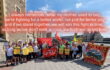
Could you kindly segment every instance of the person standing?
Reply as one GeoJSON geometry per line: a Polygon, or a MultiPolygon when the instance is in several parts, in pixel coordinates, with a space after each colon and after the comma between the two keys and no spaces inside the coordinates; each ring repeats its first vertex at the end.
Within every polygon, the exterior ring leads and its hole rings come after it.
{"type": "Polygon", "coordinates": [[[9,45],[6,51],[7,59],[6,63],[8,67],[8,63],[11,63],[12,66],[13,62],[13,47],[12,47],[9,45]]]}
{"type": "Polygon", "coordinates": [[[87,46],[84,44],[82,44],[82,49],[83,59],[85,55],[86,54],[86,50],[87,46]]]}
{"type": "Polygon", "coordinates": [[[61,42],[59,49],[59,53],[60,59],[63,59],[64,57],[64,53],[65,45],[62,43],[61,42]]]}
{"type": "Polygon", "coordinates": [[[21,50],[19,45],[16,43],[17,44],[13,47],[14,55],[14,59],[15,65],[19,63],[20,61],[20,54],[21,50]]]}
{"type": "Polygon", "coordinates": [[[74,43],[72,48],[73,52],[73,58],[76,59],[78,48],[74,43]]]}
{"type": "Polygon", "coordinates": [[[5,51],[5,57],[7,62],[7,50],[9,47],[9,42],[5,42],[3,47],[4,53],[5,51]]]}
{"type": "Polygon", "coordinates": [[[34,51],[34,55],[33,56],[35,60],[36,60],[39,55],[39,51],[40,51],[36,43],[35,42],[33,47],[34,51]]]}
{"type": "Polygon", "coordinates": [[[30,61],[33,57],[33,50],[34,52],[32,44],[29,43],[28,45],[29,53],[29,59],[30,61]]]}
{"type": "Polygon", "coordinates": [[[29,49],[27,48],[27,44],[23,44],[22,48],[21,46],[21,51],[22,57],[21,55],[22,61],[23,62],[27,62],[29,53],[29,49]]]}
{"type": "Polygon", "coordinates": [[[80,45],[76,46],[78,47],[77,55],[79,55],[78,59],[79,58],[83,57],[82,56],[82,46],[80,45]]]}
{"type": "Polygon", "coordinates": [[[66,45],[64,52],[65,52],[66,60],[68,60],[70,54],[70,50],[69,45],[67,42],[66,45]]]}
{"type": "Polygon", "coordinates": [[[72,58],[72,52],[73,54],[72,46],[73,42],[70,42],[69,45],[70,53],[69,57],[70,57],[71,60],[72,58]]]}

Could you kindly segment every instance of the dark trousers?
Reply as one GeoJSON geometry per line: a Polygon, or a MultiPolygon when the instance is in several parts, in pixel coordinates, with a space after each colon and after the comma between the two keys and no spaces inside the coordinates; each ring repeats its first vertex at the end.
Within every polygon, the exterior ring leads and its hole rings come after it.
{"type": "Polygon", "coordinates": [[[68,60],[68,56],[70,55],[66,55],[66,60],[68,60]]]}
{"type": "Polygon", "coordinates": [[[73,51],[70,51],[70,59],[74,58],[72,57],[73,51]]]}
{"type": "Polygon", "coordinates": [[[76,56],[79,55],[78,59],[79,58],[83,57],[82,56],[82,51],[78,51],[76,54],[76,56]]]}
{"type": "Polygon", "coordinates": [[[37,56],[37,52],[34,52],[33,54],[33,58],[36,59],[38,55],[37,56]]]}

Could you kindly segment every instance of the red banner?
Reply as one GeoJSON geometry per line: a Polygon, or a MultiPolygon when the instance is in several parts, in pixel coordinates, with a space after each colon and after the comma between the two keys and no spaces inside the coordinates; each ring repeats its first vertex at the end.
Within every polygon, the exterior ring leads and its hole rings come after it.
{"type": "Polygon", "coordinates": [[[52,46],[52,38],[37,38],[38,43],[41,44],[46,43],[50,46],[52,46]]]}
{"type": "Polygon", "coordinates": [[[43,57],[45,58],[49,58],[53,56],[56,56],[57,54],[57,49],[55,48],[49,48],[51,49],[47,48],[45,49],[43,49],[43,57]]]}
{"type": "Polygon", "coordinates": [[[99,65],[99,66],[104,64],[105,60],[106,59],[109,48],[109,47],[102,46],[90,44],[88,44],[86,51],[86,53],[84,55],[84,61],[94,64],[99,65]]]}

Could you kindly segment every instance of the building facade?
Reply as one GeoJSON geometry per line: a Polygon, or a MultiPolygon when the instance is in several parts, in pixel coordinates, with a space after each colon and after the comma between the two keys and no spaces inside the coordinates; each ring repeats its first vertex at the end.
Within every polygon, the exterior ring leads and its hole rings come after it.
{"type": "Polygon", "coordinates": [[[26,4],[25,0],[0,0],[0,38],[3,38],[7,40],[8,41],[13,41],[22,40],[26,41],[30,39],[33,39],[39,37],[51,37],[51,33],[46,33],[42,32],[36,33],[9,33],[3,32],[1,27],[5,24],[4,21],[5,20],[4,17],[11,13],[16,12],[21,13],[26,12],[26,4]]]}
{"type": "Polygon", "coordinates": [[[96,32],[98,31],[94,32],[89,32],[91,33],[87,32],[84,32],[83,37],[83,41],[90,42],[90,41],[99,42],[103,42],[103,37],[100,32],[96,32]]]}
{"type": "Polygon", "coordinates": [[[4,19],[4,15],[3,4],[3,0],[0,0],[0,37],[3,37],[3,33],[1,29],[4,22],[3,23],[4,19]]]}

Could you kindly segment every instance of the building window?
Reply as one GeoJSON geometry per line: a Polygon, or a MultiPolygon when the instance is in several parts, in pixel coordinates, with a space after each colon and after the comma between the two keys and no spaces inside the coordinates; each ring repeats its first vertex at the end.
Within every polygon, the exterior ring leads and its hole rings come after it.
{"type": "Polygon", "coordinates": [[[24,0],[19,0],[20,3],[24,2],[22,1],[24,0]]]}
{"type": "Polygon", "coordinates": [[[18,7],[16,7],[16,12],[19,13],[20,13],[20,8],[18,7]]]}
{"type": "Polygon", "coordinates": [[[0,18],[0,22],[2,19],[3,18],[0,18]]]}
{"type": "Polygon", "coordinates": [[[1,11],[0,13],[0,17],[2,15],[1,11]]]}
{"type": "Polygon", "coordinates": [[[4,25],[2,24],[4,23],[0,23],[0,26],[4,25]]]}
{"type": "Polygon", "coordinates": [[[19,0],[20,4],[21,3],[25,2],[25,0],[19,0]]]}

